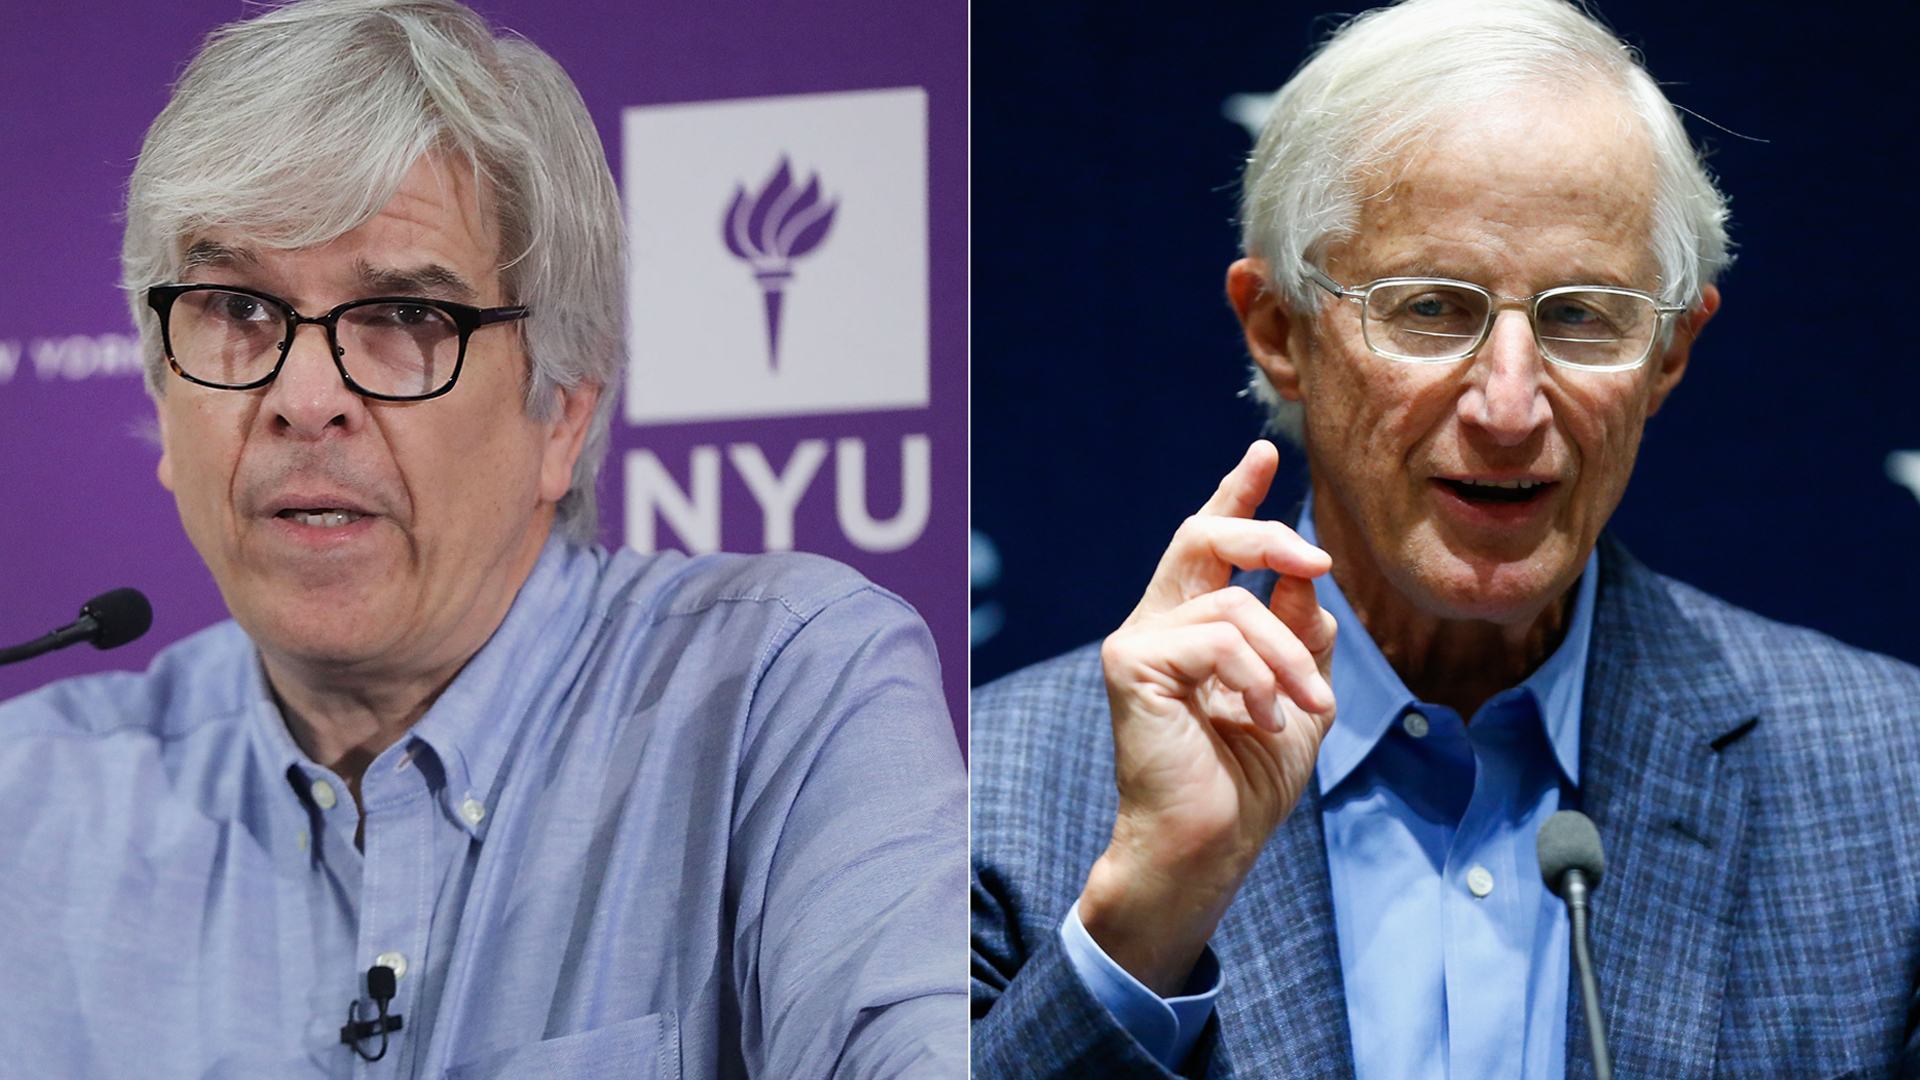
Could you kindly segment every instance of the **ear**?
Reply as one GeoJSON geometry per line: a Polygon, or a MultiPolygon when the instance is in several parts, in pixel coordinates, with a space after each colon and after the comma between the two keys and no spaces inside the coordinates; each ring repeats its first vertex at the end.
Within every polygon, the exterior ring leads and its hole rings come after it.
{"type": "Polygon", "coordinates": [[[174,491],[170,458],[170,440],[168,431],[167,412],[164,398],[154,400],[157,431],[160,442],[161,452],[156,471],[157,478],[162,487],[170,492],[174,491]]]}
{"type": "Polygon", "coordinates": [[[1282,398],[1291,401],[1299,401],[1298,343],[1294,338],[1299,321],[1287,310],[1269,279],[1268,268],[1263,259],[1243,258],[1231,264],[1227,277],[1228,297],[1242,325],[1250,356],[1282,398]]]}
{"type": "Polygon", "coordinates": [[[1720,307],[1721,298],[1716,287],[1710,284],[1703,286],[1700,303],[1679,316],[1679,324],[1675,329],[1672,341],[1659,359],[1650,394],[1647,415],[1651,416],[1658,411],[1667,396],[1681,380],[1688,362],[1691,346],[1703,328],[1720,307]]]}
{"type": "Polygon", "coordinates": [[[574,388],[557,390],[559,405],[543,451],[540,494],[543,503],[557,503],[571,487],[574,466],[582,450],[586,436],[593,419],[601,388],[597,383],[584,383],[574,388]]]}

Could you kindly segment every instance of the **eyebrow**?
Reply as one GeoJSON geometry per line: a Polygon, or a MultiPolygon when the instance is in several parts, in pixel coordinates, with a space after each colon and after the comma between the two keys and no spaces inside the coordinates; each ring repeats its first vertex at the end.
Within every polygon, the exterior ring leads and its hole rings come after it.
{"type": "MultiPolygon", "coordinates": [[[[1476,269],[1464,275],[1456,268],[1448,269],[1423,258],[1393,267],[1379,276],[1388,277],[1429,278],[1462,281],[1485,286],[1483,269],[1476,269]]],[[[1641,288],[1629,279],[1609,273],[1569,273],[1561,275],[1538,291],[1564,287],[1597,286],[1633,288],[1641,288]]],[[[1657,283],[1653,291],[1658,291],[1657,283]]]]}
{"type": "Polygon", "coordinates": [[[1482,265],[1464,266],[1460,264],[1444,265],[1424,256],[1418,256],[1400,261],[1388,260],[1378,277],[1398,277],[1429,278],[1475,282],[1479,279],[1488,277],[1487,267],[1482,265]]]}
{"type": "Polygon", "coordinates": [[[192,243],[183,254],[181,271],[183,275],[204,267],[232,267],[238,265],[257,265],[257,260],[252,251],[209,240],[203,239],[192,243]]]}
{"type": "Polygon", "coordinates": [[[428,264],[411,268],[377,267],[363,260],[356,262],[356,274],[370,295],[415,295],[473,303],[478,299],[478,290],[456,271],[439,264],[428,264]]]}
{"type": "MultiPolygon", "coordinates": [[[[353,271],[368,295],[416,295],[471,304],[477,302],[479,291],[458,272],[441,264],[431,263],[411,268],[381,267],[361,259],[356,261],[353,271]]],[[[253,250],[202,238],[191,244],[183,254],[181,272],[184,277],[202,268],[258,268],[259,260],[253,250]]]]}

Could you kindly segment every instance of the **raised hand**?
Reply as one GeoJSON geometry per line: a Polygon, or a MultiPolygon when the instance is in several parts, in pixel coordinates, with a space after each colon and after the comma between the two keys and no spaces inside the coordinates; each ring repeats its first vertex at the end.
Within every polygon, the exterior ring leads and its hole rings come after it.
{"type": "Polygon", "coordinates": [[[1327,677],[1336,628],[1332,616],[1317,604],[1311,579],[1329,571],[1330,558],[1281,523],[1251,520],[1278,466],[1272,443],[1255,442],[1203,508],[1178,529],[1137,608],[1103,646],[1102,655],[1114,732],[1120,805],[1111,843],[1091,871],[1080,901],[1081,918],[1096,943],[1145,985],[1166,997],[1178,992],[1269,836],[1292,809],[1311,775],[1321,739],[1333,721],[1335,702],[1327,677]],[[1271,568],[1283,574],[1268,605],[1227,581],[1234,569],[1271,568]]]}

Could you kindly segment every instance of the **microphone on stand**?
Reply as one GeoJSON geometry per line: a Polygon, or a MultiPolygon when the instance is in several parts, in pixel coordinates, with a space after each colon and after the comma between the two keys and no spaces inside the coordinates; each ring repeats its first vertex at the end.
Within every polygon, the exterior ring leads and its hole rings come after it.
{"type": "Polygon", "coordinates": [[[0,665],[18,662],[84,641],[89,641],[98,649],[114,648],[129,643],[142,635],[151,627],[152,611],[147,598],[135,588],[120,588],[98,595],[83,606],[77,620],[36,640],[17,646],[0,650],[0,665]]]}
{"type": "Polygon", "coordinates": [[[1597,985],[1588,945],[1589,897],[1603,876],[1605,860],[1597,828],[1587,816],[1577,811],[1563,810],[1551,815],[1537,832],[1536,847],[1542,876],[1549,889],[1566,903],[1570,915],[1572,952],[1579,979],[1596,1080],[1611,1080],[1611,1062],[1606,1043],[1597,985]]]}

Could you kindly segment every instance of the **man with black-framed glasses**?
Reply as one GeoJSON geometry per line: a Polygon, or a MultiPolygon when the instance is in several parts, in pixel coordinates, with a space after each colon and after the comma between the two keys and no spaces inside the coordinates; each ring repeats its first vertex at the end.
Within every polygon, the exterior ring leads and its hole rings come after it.
{"type": "Polygon", "coordinates": [[[1727,209],[1675,112],[1634,52],[1581,6],[1561,0],[1410,0],[1351,19],[1277,93],[1242,184],[1243,253],[1225,283],[1252,360],[1250,390],[1306,457],[1311,493],[1293,526],[1254,518],[1279,463],[1273,444],[1257,442],[1173,537],[1132,615],[1106,640],[976,690],[972,706],[975,1077],[1319,1076],[1382,1080],[1588,1076],[1590,1042],[1570,958],[1571,918],[1544,880],[1535,839],[1556,811],[1577,807],[1596,821],[1606,854],[1592,922],[1605,1041],[1622,1076],[1910,1076],[1920,1069],[1920,802],[1920,671],[1739,610],[1644,568],[1603,532],[1632,472],[1644,425],[1674,390],[1720,301],[1727,209]]]}
{"type": "Polygon", "coordinates": [[[322,317],[304,317],[284,300],[262,292],[216,284],[154,285],[147,290],[147,303],[159,316],[162,346],[171,370],[189,382],[218,389],[253,390],[271,383],[284,364],[299,325],[321,325],[344,384],[364,397],[384,401],[421,401],[450,391],[459,375],[470,335],[481,327],[526,318],[525,306],[482,308],[426,297],[374,297],[340,304],[322,317]]]}
{"type": "Polygon", "coordinates": [[[909,606],[844,567],[809,555],[655,557],[598,547],[594,491],[624,361],[625,284],[619,200],[591,118],[552,58],[450,0],[311,0],[266,11],[212,34],[149,132],[129,187],[122,279],[140,331],[162,447],[158,473],[234,618],[161,651],[148,672],[69,679],[0,707],[0,1074],[74,1077],[963,1076],[966,1056],[960,988],[964,781],[929,633],[909,606]]]}

